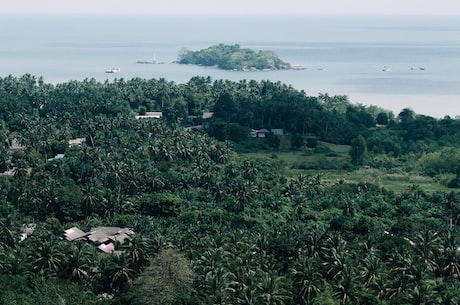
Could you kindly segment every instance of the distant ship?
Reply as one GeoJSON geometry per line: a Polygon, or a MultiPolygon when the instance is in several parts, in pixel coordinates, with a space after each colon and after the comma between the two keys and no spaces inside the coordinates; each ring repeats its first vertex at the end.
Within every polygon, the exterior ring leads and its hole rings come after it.
{"type": "Polygon", "coordinates": [[[105,73],[117,73],[121,72],[121,69],[117,67],[112,67],[114,68],[105,71],[105,73]]]}
{"type": "Polygon", "coordinates": [[[391,68],[387,66],[384,66],[382,70],[384,72],[392,71],[391,70],[391,68]]]}
{"type": "Polygon", "coordinates": [[[136,62],[139,64],[156,64],[156,61],[148,61],[146,60],[142,61],[140,60],[136,62]]]}

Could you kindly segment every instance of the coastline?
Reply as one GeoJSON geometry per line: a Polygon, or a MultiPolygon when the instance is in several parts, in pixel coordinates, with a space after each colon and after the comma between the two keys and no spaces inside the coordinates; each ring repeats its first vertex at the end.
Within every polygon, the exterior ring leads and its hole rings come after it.
{"type": "Polygon", "coordinates": [[[313,97],[325,92],[331,95],[346,95],[353,104],[373,105],[391,111],[397,116],[403,108],[409,108],[420,114],[441,118],[447,115],[454,117],[460,114],[459,74],[460,68],[460,43],[456,34],[460,29],[458,18],[429,18],[430,27],[427,33],[427,18],[384,17],[374,18],[366,17],[354,18],[318,16],[310,18],[279,16],[275,18],[260,16],[249,16],[236,18],[223,16],[191,17],[164,16],[156,18],[125,16],[121,19],[114,16],[78,15],[49,17],[41,16],[4,16],[0,24],[15,31],[2,32],[0,37],[9,43],[0,46],[0,65],[2,77],[30,74],[36,77],[43,77],[46,83],[56,84],[74,80],[80,81],[93,78],[100,82],[135,78],[156,79],[161,78],[178,83],[186,83],[194,76],[209,76],[214,80],[227,79],[233,81],[248,80],[281,82],[313,97]],[[305,67],[301,69],[266,71],[227,71],[206,67],[172,64],[181,48],[200,49],[216,43],[239,44],[246,48],[258,50],[271,50],[291,65],[305,67]],[[150,62],[152,54],[165,65],[140,64],[136,61],[150,62]],[[120,67],[121,73],[105,74],[110,67],[120,67]],[[409,67],[426,67],[425,71],[413,70],[409,67]],[[391,67],[391,71],[381,72],[384,66],[391,67]]]}

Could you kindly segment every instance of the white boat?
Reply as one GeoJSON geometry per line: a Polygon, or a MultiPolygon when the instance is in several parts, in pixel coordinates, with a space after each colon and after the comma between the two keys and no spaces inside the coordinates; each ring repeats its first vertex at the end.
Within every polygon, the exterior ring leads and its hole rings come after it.
{"type": "Polygon", "coordinates": [[[112,69],[104,71],[107,73],[117,73],[121,72],[121,69],[117,67],[113,67],[112,69]]]}
{"type": "Polygon", "coordinates": [[[384,72],[392,71],[391,70],[391,68],[387,66],[384,66],[382,70],[384,72]]]}

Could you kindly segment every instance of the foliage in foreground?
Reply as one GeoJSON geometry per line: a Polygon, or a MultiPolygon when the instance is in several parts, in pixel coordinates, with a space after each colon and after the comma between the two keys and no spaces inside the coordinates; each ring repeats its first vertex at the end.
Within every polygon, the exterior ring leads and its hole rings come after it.
{"type": "MultiPolygon", "coordinates": [[[[289,131],[306,129],[318,131],[318,135],[343,140],[335,118],[363,133],[347,163],[365,163],[379,155],[416,165],[409,145],[402,147],[400,139],[407,139],[415,147],[426,147],[422,169],[444,174],[450,166],[456,166],[456,147],[436,150],[437,144],[428,135],[423,142],[414,142],[415,126],[431,121],[406,112],[390,129],[378,130],[362,127],[368,115],[358,115],[356,109],[325,111],[322,105],[339,105],[325,96],[322,104],[286,87],[268,83],[216,83],[216,88],[231,86],[213,97],[207,82],[200,88],[198,79],[183,87],[161,81],[133,80],[102,84],[91,81],[66,83],[55,87],[26,76],[20,79],[7,78],[0,81],[2,152],[11,175],[0,175],[0,264],[1,300],[6,304],[56,303],[85,304],[232,304],[459,304],[460,254],[458,250],[460,203],[459,192],[427,192],[415,185],[398,194],[372,183],[346,183],[346,178],[327,182],[319,175],[307,175],[301,170],[294,172],[276,157],[246,158],[235,153],[230,142],[218,141],[203,133],[183,128],[181,119],[185,109],[195,109],[190,101],[201,102],[201,110],[209,102],[217,107],[218,118],[226,123],[244,124],[241,117],[231,115],[228,109],[240,110],[247,87],[286,93],[269,107],[291,113],[282,104],[299,107],[289,131]],[[75,225],[84,230],[103,225],[130,227],[136,232],[135,238],[118,247],[124,251],[119,255],[105,255],[84,242],[69,243],[56,238],[62,231],[75,225]],[[133,119],[140,106],[164,111],[162,121],[133,119]],[[31,236],[20,242],[19,236],[23,223],[37,223],[37,228],[31,236]],[[26,148],[10,155],[5,151],[14,137],[26,148]],[[81,146],[68,147],[67,142],[76,136],[87,139],[81,146]],[[319,124],[311,109],[328,116],[319,124]],[[244,88],[229,95],[229,89],[239,87],[244,88]],[[62,152],[64,158],[52,158],[62,152]]],[[[451,128],[440,136],[447,142],[455,136],[457,120],[447,119],[439,121],[451,128]]],[[[261,123],[267,119],[258,113],[251,117],[261,123]]]]}

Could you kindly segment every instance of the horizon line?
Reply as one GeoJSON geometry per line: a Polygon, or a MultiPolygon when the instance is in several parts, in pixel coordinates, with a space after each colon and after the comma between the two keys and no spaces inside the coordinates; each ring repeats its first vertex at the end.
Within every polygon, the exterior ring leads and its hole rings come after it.
{"type": "Polygon", "coordinates": [[[313,16],[319,16],[323,17],[327,16],[336,17],[459,17],[460,13],[457,12],[453,13],[438,13],[434,14],[428,13],[424,14],[414,13],[294,13],[259,13],[255,12],[231,13],[198,13],[172,12],[156,13],[148,12],[150,13],[140,12],[115,12],[111,13],[103,12],[0,12],[0,15],[9,15],[14,16],[25,15],[29,16],[33,15],[37,16],[62,15],[60,16],[78,15],[110,16],[182,16],[228,16],[300,16],[310,17],[313,16]]]}

